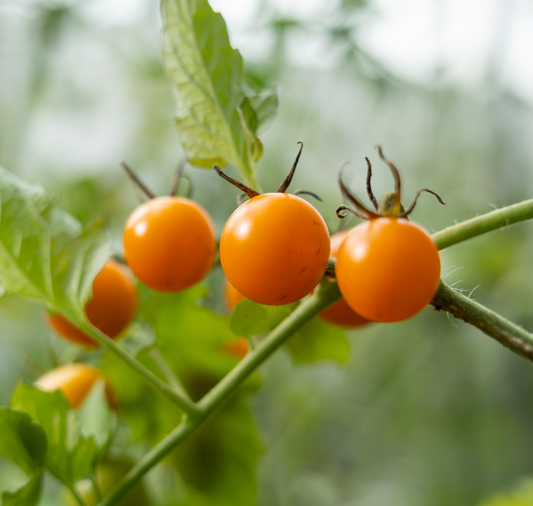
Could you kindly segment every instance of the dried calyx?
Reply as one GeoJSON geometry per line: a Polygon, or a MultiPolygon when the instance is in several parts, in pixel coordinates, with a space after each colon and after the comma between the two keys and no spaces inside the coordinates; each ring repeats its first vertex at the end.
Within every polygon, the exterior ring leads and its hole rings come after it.
{"type": "MultiPolygon", "coordinates": [[[[244,184],[227,175],[221,170],[219,166],[215,164],[213,168],[219,176],[230,183],[243,192],[237,199],[238,205],[242,204],[245,197],[247,196],[251,199],[261,194],[244,184]]],[[[299,141],[300,148],[292,167],[289,173],[275,193],[285,193],[291,183],[303,149],[303,142],[299,141]]],[[[296,195],[305,194],[313,197],[320,201],[323,201],[319,196],[312,192],[303,190],[301,190],[294,193],[296,195]]]]}
{"type": "Polygon", "coordinates": [[[401,180],[399,172],[394,163],[384,156],[381,146],[376,146],[380,157],[390,169],[394,178],[395,186],[394,192],[385,194],[379,204],[371,188],[372,168],[369,159],[365,157],[367,165],[367,170],[366,187],[368,196],[373,205],[374,210],[369,209],[356,198],[345,185],[343,179],[343,171],[348,162],[344,162],[341,166],[339,170],[338,180],[342,195],[356,208],[354,209],[346,205],[339,206],[336,211],[336,215],[340,218],[346,217],[346,211],[362,219],[367,220],[375,219],[383,216],[390,217],[406,217],[414,210],[418,198],[423,191],[434,195],[441,204],[445,205],[439,195],[429,189],[424,188],[418,191],[408,209],[404,210],[401,204],[401,180]]]}

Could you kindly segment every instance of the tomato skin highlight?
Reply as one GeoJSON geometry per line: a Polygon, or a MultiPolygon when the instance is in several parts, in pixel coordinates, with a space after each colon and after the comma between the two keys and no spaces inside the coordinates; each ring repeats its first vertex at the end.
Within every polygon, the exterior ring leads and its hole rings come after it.
{"type": "Polygon", "coordinates": [[[430,302],[437,289],[440,278],[440,259],[437,247],[427,232],[420,226],[403,218],[380,217],[361,224],[353,228],[342,243],[338,252],[335,271],[338,285],[343,297],[352,309],[369,320],[380,322],[396,322],[405,320],[417,314],[430,302]]]}
{"type": "Polygon", "coordinates": [[[294,195],[281,193],[270,193],[254,197],[237,208],[228,220],[222,233],[220,244],[220,255],[222,267],[229,282],[241,294],[252,301],[267,305],[279,305],[288,304],[299,300],[311,292],[319,282],[325,271],[328,263],[330,248],[329,234],[324,220],[313,206],[304,200],[294,195]]]}
{"type": "MultiPolygon", "coordinates": [[[[93,291],[91,299],[85,305],[85,313],[89,322],[110,338],[115,338],[126,329],[133,320],[137,309],[138,299],[135,281],[127,268],[115,260],[110,259],[93,281],[93,291]]],[[[58,334],[70,341],[89,347],[99,347],[98,343],[88,335],[64,317],[60,313],[53,315],[49,315],[49,322],[58,334]]]]}
{"type": "Polygon", "coordinates": [[[186,289],[202,280],[209,272],[215,260],[216,249],[215,228],[209,215],[202,207],[190,199],[172,196],[154,198],[139,206],[130,216],[125,225],[123,237],[125,260],[137,278],[148,287],[161,292],[176,292],[186,289]]]}
{"type": "Polygon", "coordinates": [[[101,371],[94,367],[81,363],[74,363],[62,366],[52,370],[40,377],[34,384],[37,387],[44,391],[51,392],[60,390],[71,406],[75,409],[81,405],[97,381],[102,380],[106,381],[105,391],[110,406],[115,407],[116,404],[114,395],[105,377],[101,371]]]}

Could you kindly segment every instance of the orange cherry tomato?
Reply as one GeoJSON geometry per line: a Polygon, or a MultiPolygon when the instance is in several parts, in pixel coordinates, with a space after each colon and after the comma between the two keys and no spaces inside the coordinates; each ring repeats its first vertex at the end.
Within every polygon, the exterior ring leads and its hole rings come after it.
{"type": "Polygon", "coordinates": [[[319,314],[319,318],[331,324],[347,328],[356,328],[368,324],[370,321],[357,313],[348,305],[344,299],[340,299],[325,309],[319,314]]]}
{"type": "Polygon", "coordinates": [[[242,294],[237,291],[227,280],[225,280],[223,289],[223,293],[224,303],[228,313],[232,311],[236,304],[237,304],[244,298],[242,294]]]}
{"type": "Polygon", "coordinates": [[[223,344],[222,349],[226,354],[235,356],[239,358],[243,358],[249,351],[250,347],[247,339],[243,337],[240,337],[236,339],[223,344]]]}
{"type": "Polygon", "coordinates": [[[267,305],[279,305],[292,303],[308,295],[319,282],[324,273],[328,263],[330,248],[329,234],[325,222],[315,208],[304,200],[294,195],[282,193],[269,193],[255,196],[237,208],[227,221],[222,234],[220,244],[220,255],[222,267],[229,282],[240,293],[252,301],[267,305]]]}
{"type": "Polygon", "coordinates": [[[75,363],[62,366],[52,370],[40,377],[34,384],[34,385],[42,390],[50,392],[60,390],[71,406],[76,409],[81,405],[97,381],[102,380],[106,381],[105,391],[110,406],[115,407],[116,405],[114,394],[105,377],[101,371],[94,367],[81,363],[75,363]]]}
{"type": "MultiPolygon", "coordinates": [[[[222,349],[224,353],[235,356],[242,359],[248,352],[250,348],[248,341],[245,337],[239,337],[222,345],[222,349]]],[[[232,311],[236,304],[237,304],[244,298],[226,279],[224,283],[223,293],[225,305],[228,313],[232,311]]]]}
{"type": "Polygon", "coordinates": [[[193,201],[187,198],[171,196],[154,198],[141,205],[131,214],[126,223],[123,236],[125,260],[137,278],[148,287],[163,292],[174,292],[183,290],[197,283],[207,275],[214,262],[216,251],[215,229],[210,217],[204,209],[193,201]]]}
{"type": "MultiPolygon", "coordinates": [[[[370,322],[369,320],[363,317],[351,309],[344,299],[340,299],[329,306],[319,314],[319,318],[331,324],[347,328],[354,328],[362,326],[370,322]]],[[[346,229],[333,234],[330,239],[331,241],[331,249],[330,256],[335,258],[342,243],[350,231],[350,229],[346,229]]]]}
{"type": "Polygon", "coordinates": [[[417,314],[430,302],[438,286],[440,275],[440,259],[437,247],[427,232],[420,226],[403,218],[380,217],[361,224],[353,228],[342,243],[337,254],[336,271],[337,282],[343,297],[352,309],[369,320],[380,322],[395,322],[407,319],[417,314]]]}
{"type": "MultiPolygon", "coordinates": [[[[110,259],[94,280],[92,297],[85,306],[85,312],[89,322],[109,337],[114,339],[133,321],[137,307],[137,293],[134,279],[128,269],[120,263],[110,259]]],[[[51,325],[60,335],[73,342],[90,347],[96,347],[100,345],[88,335],[60,314],[49,315],[49,321],[51,325]]]]}

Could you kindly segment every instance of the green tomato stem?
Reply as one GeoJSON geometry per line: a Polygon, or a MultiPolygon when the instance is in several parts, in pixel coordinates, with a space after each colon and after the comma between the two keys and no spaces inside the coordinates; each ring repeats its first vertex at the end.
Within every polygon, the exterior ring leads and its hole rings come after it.
{"type": "Polygon", "coordinates": [[[68,487],[76,500],[80,506],[87,506],[87,504],[86,502],[79,492],[76,489],[74,484],[73,486],[69,487],[68,487]]]}
{"type": "MultiPolygon", "coordinates": [[[[124,477],[110,496],[101,502],[99,506],[113,506],[138,481],[168,453],[197,430],[202,424],[241,384],[293,334],[308,321],[341,297],[336,284],[323,280],[317,293],[303,301],[290,315],[250,352],[205,397],[195,404],[177,394],[110,339],[87,324],[81,325],[92,337],[109,348],[147,379],[150,383],[181,407],[187,414],[178,427],[143,457],[133,469],[124,477]]],[[[516,353],[533,361],[533,335],[506,319],[478,303],[460,294],[441,281],[432,303],[438,309],[446,310],[455,316],[475,326],[516,353]]],[[[533,199],[491,212],[445,229],[432,236],[440,250],[494,230],[533,218],[533,199]]],[[[330,258],[327,275],[334,274],[334,259],[330,258]]],[[[248,185],[253,186],[253,182],[247,180],[248,185]]]]}
{"type": "Polygon", "coordinates": [[[216,409],[223,402],[234,392],[240,384],[244,381],[292,335],[308,321],[329,305],[341,297],[336,284],[323,280],[317,293],[305,300],[261,342],[239,362],[239,364],[222,379],[198,404],[201,415],[193,419],[185,417],[175,430],[166,437],[140,460],[137,464],[121,481],[111,495],[101,502],[99,506],[113,506],[138,481],[154,466],[173,449],[197,430],[202,424],[216,409]]]}
{"type": "Polygon", "coordinates": [[[331,283],[323,280],[316,294],[306,299],[264,339],[258,343],[254,350],[246,355],[219,383],[198,402],[198,406],[203,413],[208,415],[218,406],[253,372],[269,357],[292,335],[308,321],[332,303],[341,297],[336,283],[331,283]]]}
{"type": "Polygon", "coordinates": [[[152,359],[164,376],[168,384],[179,394],[189,401],[192,402],[191,398],[185,388],[180,381],[161,353],[161,351],[157,348],[152,348],[149,353],[152,359]]]}
{"type": "Polygon", "coordinates": [[[192,418],[196,417],[200,414],[199,410],[193,402],[173,389],[173,388],[161,380],[114,341],[93,326],[86,322],[73,320],[71,315],[64,315],[72,321],[73,321],[84,331],[101,344],[107,347],[110,351],[114,353],[124,362],[142,376],[153,387],[168,398],[192,418]]]}
{"type": "Polygon", "coordinates": [[[198,418],[193,421],[185,415],[179,425],[158,444],[149,451],[122,479],[117,486],[108,497],[98,504],[101,506],[111,506],[117,503],[144,475],[178,445],[192,434],[202,424],[203,420],[198,418]]]}
{"type": "Polygon", "coordinates": [[[431,303],[437,310],[444,310],[456,317],[476,327],[515,353],[533,362],[533,335],[519,326],[475,301],[455,290],[441,280],[437,291],[431,303]]]}
{"type": "Polygon", "coordinates": [[[442,250],[451,246],[494,230],[502,228],[518,222],[533,219],[533,198],[517,204],[498,209],[455,225],[451,226],[432,235],[433,239],[437,245],[438,249],[442,250]]]}

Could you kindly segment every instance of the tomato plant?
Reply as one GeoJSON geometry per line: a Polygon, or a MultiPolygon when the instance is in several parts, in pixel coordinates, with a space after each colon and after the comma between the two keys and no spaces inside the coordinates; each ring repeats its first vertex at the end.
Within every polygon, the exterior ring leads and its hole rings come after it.
{"type": "Polygon", "coordinates": [[[95,384],[101,380],[106,381],[106,395],[110,405],[115,406],[116,403],[113,392],[103,373],[96,368],[83,363],[74,363],[61,366],[46,373],[35,381],[35,386],[45,391],[52,392],[58,390],[63,394],[73,408],[78,408],[84,401],[95,384]]]}
{"type": "MultiPolygon", "coordinates": [[[[250,197],[232,212],[221,233],[218,262],[216,229],[208,212],[189,197],[176,196],[181,168],[169,196],[156,197],[124,163],[127,172],[149,198],[123,222],[121,187],[109,207],[104,190],[80,213],[83,192],[99,186],[102,176],[64,191],[81,222],[60,208],[57,198],[49,198],[43,188],[0,168],[0,294],[8,300],[2,316],[16,307],[16,296],[40,305],[59,334],[90,349],[33,341],[17,372],[24,380],[16,386],[9,405],[0,410],[0,473],[3,505],[37,506],[43,493],[47,504],[58,504],[58,498],[79,506],[149,505],[160,506],[254,506],[258,501],[297,504],[343,502],[333,487],[342,463],[343,482],[351,482],[350,470],[366,465],[364,445],[389,460],[391,447],[407,462],[419,459],[397,444],[414,441],[402,422],[391,431],[381,425],[384,400],[405,405],[402,387],[410,394],[412,378],[408,373],[398,382],[396,372],[405,369],[404,358],[426,359],[430,346],[419,346],[428,333],[399,330],[386,342],[389,326],[369,325],[350,340],[344,328],[361,327],[367,322],[398,322],[414,316],[429,304],[471,324],[521,356],[533,362],[533,335],[442,282],[439,251],[487,232],[533,218],[533,200],[499,209],[432,234],[408,219],[420,192],[406,211],[402,207],[400,178],[396,167],[379,152],[394,176],[396,189],[378,202],[371,190],[371,167],[368,161],[367,190],[374,209],[365,208],[346,188],[340,170],[340,194],[325,168],[321,174],[329,200],[323,203],[324,217],[336,220],[333,211],[343,195],[352,207],[340,206],[337,216],[348,210],[366,222],[330,236],[322,215],[297,192],[287,193],[302,152],[303,144],[287,177],[275,192],[260,193],[257,166],[265,148],[258,136],[277,113],[277,91],[265,87],[265,78],[244,66],[241,55],[231,46],[222,16],[211,9],[207,0],[164,0],[164,44],[165,90],[173,89],[182,163],[212,171],[199,177],[202,198],[218,225],[232,206],[223,206],[214,171],[250,197]],[[256,469],[265,443],[278,439],[283,443],[265,459],[292,485],[289,496],[269,485],[258,494],[256,469]],[[28,482],[13,484],[3,475],[4,457],[20,468],[28,482]],[[314,461],[334,470],[334,480],[315,480],[314,461]],[[291,439],[297,433],[306,458],[295,458],[291,439]],[[120,242],[120,229],[127,267],[112,259],[122,254],[112,246],[120,242]],[[281,347],[286,351],[270,368],[263,365],[281,347]],[[119,337],[136,317],[131,333],[119,342],[102,337],[119,337]],[[345,442],[352,432],[357,434],[357,452],[345,442]],[[294,470],[296,461],[304,462],[304,481],[294,470]],[[360,443],[374,430],[379,444],[360,443]],[[95,200],[107,220],[94,220],[95,200]],[[223,303],[219,287],[224,274],[227,278],[223,303]],[[264,381],[266,393],[249,402],[264,381]],[[226,174],[228,168],[238,171],[241,183],[226,174]],[[56,480],[42,491],[46,473],[56,480]],[[152,470],[148,488],[142,485],[143,476],[152,470]],[[136,457],[132,460],[116,459],[116,452],[136,457]],[[358,362],[358,372],[340,367],[358,362]],[[313,372],[309,365],[319,360],[323,364],[313,372]],[[143,285],[138,293],[133,273],[143,285]],[[335,419],[345,410],[351,418],[335,419]],[[284,450],[292,462],[282,462],[284,450]],[[265,418],[277,421],[268,428],[265,418]]],[[[439,394],[428,381],[417,420],[416,433],[439,433],[443,410],[436,417],[425,400],[439,394]]],[[[142,115],[144,132],[133,152],[119,154],[149,158],[152,168],[168,155],[143,144],[146,138],[164,137],[142,115]]],[[[398,488],[380,478],[378,496],[364,486],[368,498],[394,503],[398,488]]],[[[476,441],[501,433],[500,426],[488,433],[449,412],[456,426],[472,426],[476,441]]],[[[41,28],[62,34],[55,24],[66,17],[61,6],[41,28]]],[[[431,323],[444,334],[448,322],[435,311],[431,323]]],[[[425,375],[447,369],[433,364],[440,352],[430,357],[425,375]]],[[[159,66],[141,62],[157,80],[164,75],[159,66]]],[[[317,140],[317,167],[328,158],[317,140]]],[[[463,451],[463,438],[442,437],[444,447],[457,438],[463,451]]],[[[470,366],[473,345],[462,359],[470,366]]],[[[4,333],[16,343],[9,323],[4,333]]],[[[265,171],[276,162],[273,157],[260,169],[265,171]]],[[[503,427],[518,427],[502,416],[503,427]]],[[[464,398],[448,391],[464,408],[464,398]]],[[[488,354],[481,353],[474,373],[484,360],[488,354]]],[[[466,502],[449,495],[449,504],[466,502]]],[[[425,443],[429,453],[441,454],[425,443]]],[[[8,369],[10,356],[2,364],[8,369]]]]}
{"type": "Polygon", "coordinates": [[[202,280],[210,270],[214,262],[216,251],[215,231],[211,218],[201,206],[187,198],[171,196],[154,198],[139,206],[129,217],[124,228],[124,251],[126,262],[140,281],[152,289],[165,292],[174,292],[186,289],[202,280]]]}
{"type": "MultiPolygon", "coordinates": [[[[89,322],[109,337],[114,338],[120,335],[134,319],[137,308],[137,291],[133,277],[127,268],[115,260],[109,260],[94,280],[92,287],[92,298],[85,304],[85,313],[89,322]]],[[[98,343],[75,325],[59,313],[48,315],[49,323],[59,335],[72,342],[89,347],[97,347],[98,343]]]]}

